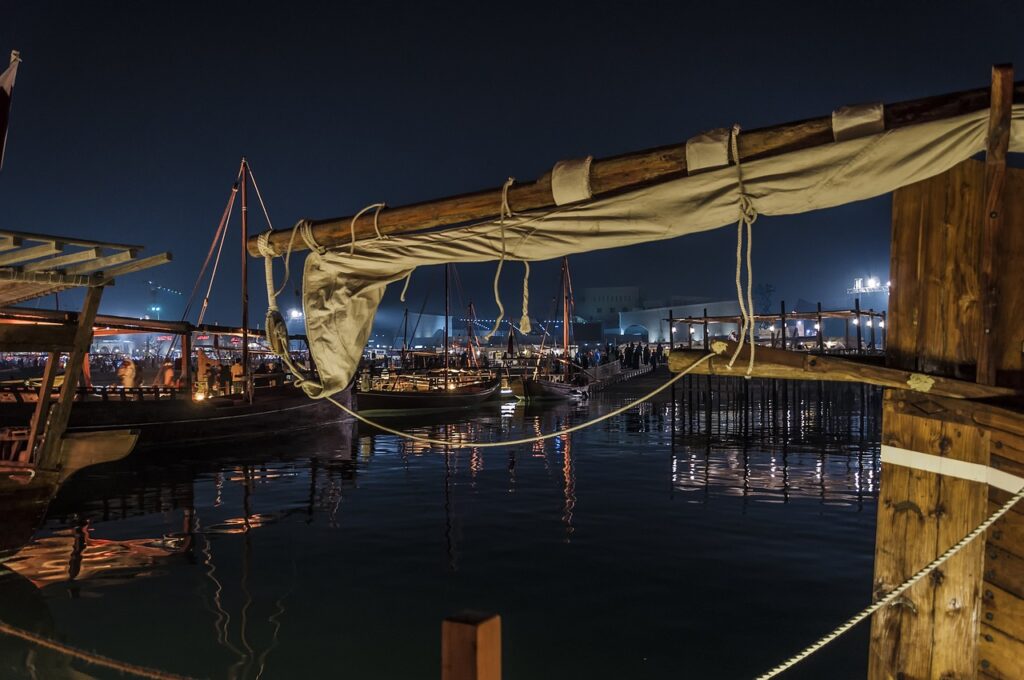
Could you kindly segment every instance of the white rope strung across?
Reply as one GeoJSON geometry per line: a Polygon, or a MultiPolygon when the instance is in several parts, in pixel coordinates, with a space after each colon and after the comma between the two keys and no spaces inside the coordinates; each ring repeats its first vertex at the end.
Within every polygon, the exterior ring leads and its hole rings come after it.
{"type": "Polygon", "coordinates": [[[938,557],[885,596],[851,618],[828,634],[801,651],[757,678],[757,680],[766,680],[775,677],[821,649],[842,635],[878,610],[889,604],[983,533],[1024,497],[1024,488],[1021,488],[1016,494],[972,531],[938,557]]]}
{"type": "Polygon", "coordinates": [[[506,250],[505,229],[504,225],[506,217],[512,218],[513,214],[509,205],[508,196],[509,189],[516,180],[512,177],[508,177],[502,188],[502,197],[500,209],[499,226],[501,249],[493,284],[495,299],[498,309],[498,314],[492,329],[482,338],[485,342],[490,340],[497,331],[504,317],[504,307],[500,295],[499,287],[500,277],[506,256],[506,250]]]}
{"type": "Polygon", "coordinates": [[[4,622],[0,622],[0,634],[20,639],[29,643],[84,662],[93,665],[115,670],[123,674],[127,674],[152,680],[188,680],[187,676],[180,675],[125,662],[120,661],[71,646],[31,632],[20,629],[4,622]]]}
{"type": "Polygon", "coordinates": [[[580,424],[550,433],[511,440],[495,442],[455,442],[414,435],[390,427],[362,415],[329,396],[325,398],[345,413],[359,421],[389,434],[420,443],[451,448],[497,448],[521,445],[544,441],[582,430],[619,415],[649,400],[678,381],[715,355],[708,353],[658,387],[637,399],[619,408],[580,424]]]}
{"type": "Polygon", "coordinates": [[[756,221],[758,213],[745,189],[738,147],[739,124],[734,124],[730,137],[731,150],[736,169],[740,216],[737,225],[737,242],[735,283],[742,320],[737,346],[727,366],[731,369],[739,355],[749,334],[750,349],[748,366],[745,377],[751,378],[755,357],[755,315],[752,296],[752,225],[756,221]],[[744,227],[746,231],[747,296],[744,302],[741,278],[741,256],[744,227]]]}
{"type": "Polygon", "coordinates": [[[356,223],[362,215],[371,210],[375,210],[374,217],[374,227],[377,238],[383,240],[389,238],[381,233],[378,222],[380,212],[387,204],[380,202],[368,205],[355,214],[351,221],[350,228],[351,232],[350,249],[350,255],[354,255],[356,242],[356,223]]]}

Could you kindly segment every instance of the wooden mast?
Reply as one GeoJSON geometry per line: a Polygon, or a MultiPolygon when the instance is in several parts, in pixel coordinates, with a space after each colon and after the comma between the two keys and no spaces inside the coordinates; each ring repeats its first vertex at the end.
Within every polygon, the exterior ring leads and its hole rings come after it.
{"type": "Polygon", "coordinates": [[[449,368],[449,353],[448,349],[449,341],[449,316],[450,312],[449,305],[449,269],[450,265],[446,263],[444,269],[444,286],[445,308],[445,314],[443,340],[444,350],[444,386],[446,390],[448,386],[449,368]]]}
{"type": "MultiPolygon", "coordinates": [[[[241,302],[242,350],[243,378],[248,385],[249,368],[248,315],[248,290],[247,257],[246,246],[248,235],[248,205],[247,201],[248,167],[247,160],[243,157],[241,165],[241,224],[242,244],[241,281],[242,285],[241,302]]],[[[248,388],[244,391],[248,394],[248,388]]]]}
{"type": "MultiPolygon", "coordinates": [[[[413,204],[383,209],[375,218],[381,234],[401,234],[497,218],[503,195],[501,186],[490,189],[413,204]]],[[[590,176],[594,197],[630,190],[683,176],[687,173],[684,143],[676,142],[672,144],[592,161],[590,176]]],[[[739,157],[743,162],[833,143],[832,116],[827,116],[746,131],[738,138],[739,157]]],[[[989,108],[990,90],[988,87],[889,104],[884,107],[884,129],[891,130],[948,118],[989,108]]],[[[555,208],[550,177],[548,173],[532,182],[517,182],[508,189],[509,204],[515,212],[555,208]]],[[[352,237],[353,216],[312,221],[312,236],[325,247],[347,245],[352,237]]],[[[357,240],[377,237],[374,214],[370,212],[355,220],[354,231],[357,240]]],[[[272,232],[268,243],[280,253],[287,249],[291,236],[291,229],[272,232]]],[[[1024,100],[1024,82],[1012,85],[1012,98],[1024,100]]],[[[252,237],[248,244],[250,254],[260,258],[256,237],[252,237]]],[[[295,239],[291,250],[298,251],[308,248],[303,239],[295,239]]]]}
{"type": "Polygon", "coordinates": [[[562,328],[563,349],[565,354],[566,368],[567,373],[571,362],[569,344],[570,340],[569,335],[569,297],[568,274],[568,262],[567,257],[563,257],[562,266],[562,291],[563,313],[562,328]]]}

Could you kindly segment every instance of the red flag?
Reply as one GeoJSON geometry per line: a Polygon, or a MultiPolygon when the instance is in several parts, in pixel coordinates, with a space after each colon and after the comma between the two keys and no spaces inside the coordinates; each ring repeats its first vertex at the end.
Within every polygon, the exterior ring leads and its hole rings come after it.
{"type": "Polygon", "coordinates": [[[12,51],[9,66],[0,76],[0,169],[2,169],[5,151],[12,96],[18,67],[21,60],[19,51],[12,51]]]}

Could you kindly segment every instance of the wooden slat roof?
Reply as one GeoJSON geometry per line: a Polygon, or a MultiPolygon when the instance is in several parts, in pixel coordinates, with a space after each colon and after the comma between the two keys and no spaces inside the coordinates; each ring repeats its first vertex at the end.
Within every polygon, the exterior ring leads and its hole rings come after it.
{"type": "Polygon", "coordinates": [[[171,253],[165,253],[138,259],[142,246],[0,229],[0,305],[9,305],[60,292],[71,288],[113,283],[114,277],[165,263],[171,260],[171,253]]]}

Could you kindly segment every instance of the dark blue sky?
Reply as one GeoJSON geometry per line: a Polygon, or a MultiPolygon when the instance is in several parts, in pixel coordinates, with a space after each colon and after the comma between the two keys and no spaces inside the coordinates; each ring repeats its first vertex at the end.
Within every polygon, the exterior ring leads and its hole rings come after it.
{"type": "MultiPolygon", "coordinates": [[[[6,162],[0,177],[0,225],[8,228],[144,244],[149,252],[173,250],[173,264],[124,280],[106,296],[105,312],[138,314],[147,300],[146,278],[188,291],[209,244],[241,155],[248,155],[279,229],[303,217],[339,216],[376,201],[398,204],[499,185],[509,175],[531,180],[561,158],[608,155],[683,140],[705,129],[740,122],[746,129],[829,113],[836,106],[867,101],[893,101],[987,85],[991,63],[1014,61],[1024,70],[1024,6],[1013,2],[713,3],[380,3],[315,5],[296,3],[5,3],[0,24],[0,50],[21,49],[24,59],[15,92],[6,162]]],[[[760,219],[755,228],[754,282],[774,284],[778,296],[840,305],[854,276],[887,275],[889,199],[884,198],[804,216],[760,219]]],[[[576,285],[642,285],[649,296],[698,295],[722,298],[733,296],[734,231],[728,228],[683,239],[572,258],[576,285]]],[[[238,255],[231,250],[208,320],[237,321],[238,255]]],[[[459,267],[464,288],[485,317],[493,313],[489,266],[459,267]]],[[[535,305],[557,281],[557,264],[534,269],[535,305]]],[[[421,270],[414,279],[409,305],[416,310],[429,282],[441,279],[421,270]]],[[[255,321],[261,320],[265,302],[259,265],[251,285],[255,321]]],[[[507,273],[506,298],[517,308],[519,266],[507,273]]],[[[430,308],[442,304],[435,290],[430,308]]]]}

